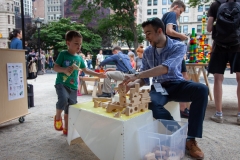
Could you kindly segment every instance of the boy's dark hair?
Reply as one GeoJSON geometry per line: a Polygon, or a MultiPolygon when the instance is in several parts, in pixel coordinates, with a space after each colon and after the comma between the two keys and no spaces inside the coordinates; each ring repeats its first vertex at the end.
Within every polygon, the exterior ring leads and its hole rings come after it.
{"type": "Polygon", "coordinates": [[[117,50],[121,51],[121,47],[117,46],[116,46],[111,50],[113,51],[117,50]]]}
{"type": "Polygon", "coordinates": [[[153,25],[151,26],[155,29],[156,33],[157,31],[160,27],[165,35],[165,26],[162,20],[158,18],[152,18],[150,19],[149,19],[146,21],[142,23],[142,28],[146,27],[148,25],[153,25]]]}
{"type": "Polygon", "coordinates": [[[11,40],[16,37],[18,36],[16,35],[21,33],[21,30],[19,29],[13,29],[13,31],[9,33],[9,38],[7,39],[11,40]]]}
{"type": "Polygon", "coordinates": [[[77,31],[70,30],[72,31],[68,31],[65,35],[65,39],[66,41],[70,41],[75,37],[82,38],[82,35],[77,31]]]}
{"type": "Polygon", "coordinates": [[[186,6],[183,1],[179,0],[177,0],[173,1],[173,3],[171,4],[171,8],[175,6],[176,5],[178,5],[178,7],[182,7],[184,10],[185,12],[186,6]]]}

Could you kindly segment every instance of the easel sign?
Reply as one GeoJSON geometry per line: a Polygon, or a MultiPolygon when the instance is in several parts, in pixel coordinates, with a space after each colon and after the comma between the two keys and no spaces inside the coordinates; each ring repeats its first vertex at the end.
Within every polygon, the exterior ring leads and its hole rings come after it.
{"type": "Polygon", "coordinates": [[[23,67],[22,63],[7,63],[7,72],[8,90],[8,99],[9,101],[17,99],[24,98],[24,88],[23,71],[23,67]]]}

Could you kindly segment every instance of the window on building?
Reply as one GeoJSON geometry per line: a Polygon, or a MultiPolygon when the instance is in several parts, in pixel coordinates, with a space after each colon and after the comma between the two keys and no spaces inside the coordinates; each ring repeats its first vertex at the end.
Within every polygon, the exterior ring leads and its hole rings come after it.
{"type": "Polygon", "coordinates": [[[189,26],[185,25],[183,27],[183,33],[188,33],[188,27],[189,26]]]}
{"type": "Polygon", "coordinates": [[[54,14],[54,21],[56,18],[56,14],[54,14]]]}
{"type": "Polygon", "coordinates": [[[201,33],[202,29],[202,25],[197,25],[197,33],[201,33]]]}
{"type": "Polygon", "coordinates": [[[50,20],[50,16],[48,16],[48,20],[50,20]]]}
{"type": "Polygon", "coordinates": [[[10,27],[9,29],[8,27],[8,33],[12,32],[11,31],[10,27]]]}
{"type": "Polygon", "coordinates": [[[148,6],[151,6],[152,4],[152,0],[148,0],[148,6]]]}
{"type": "Polygon", "coordinates": [[[199,5],[198,8],[198,12],[203,12],[203,5],[199,5]]]}
{"type": "Polygon", "coordinates": [[[148,9],[147,11],[147,15],[151,15],[151,9],[148,9]]]}
{"type": "Polygon", "coordinates": [[[208,11],[210,7],[210,5],[205,5],[205,11],[208,11]]]}
{"type": "Polygon", "coordinates": [[[16,17],[12,16],[12,24],[15,24],[15,18],[16,17]]]}
{"type": "Polygon", "coordinates": [[[168,4],[171,5],[172,4],[171,0],[168,0],[168,4]]]}
{"type": "Polygon", "coordinates": [[[8,15],[8,24],[10,24],[10,15],[8,15]]]}
{"type": "Polygon", "coordinates": [[[200,22],[202,21],[202,15],[198,15],[197,17],[197,21],[200,22]]]}
{"type": "Polygon", "coordinates": [[[158,5],[158,0],[153,0],[153,4],[154,6],[158,5]]]}
{"type": "Polygon", "coordinates": [[[50,12],[50,7],[48,7],[48,12],[50,12]]]}
{"type": "Polygon", "coordinates": [[[153,9],[153,15],[157,15],[157,9],[153,9]]]}
{"type": "Polygon", "coordinates": [[[183,22],[182,17],[183,16],[180,16],[179,21],[182,22],[183,22]]]}
{"type": "Polygon", "coordinates": [[[13,13],[14,6],[13,8],[13,3],[11,9],[13,13]]]}
{"type": "Polygon", "coordinates": [[[8,2],[7,5],[7,11],[10,11],[10,7],[8,2]]]}
{"type": "Polygon", "coordinates": [[[51,20],[53,20],[53,16],[51,16],[51,20]]]}
{"type": "Polygon", "coordinates": [[[54,11],[56,11],[55,5],[54,7],[54,11]]]}
{"type": "Polygon", "coordinates": [[[167,0],[162,0],[162,5],[167,5],[167,0]]]}
{"type": "Polygon", "coordinates": [[[146,45],[149,46],[150,44],[148,40],[146,45]]]}
{"type": "Polygon", "coordinates": [[[162,8],[162,14],[165,14],[167,12],[167,8],[162,8]]]}
{"type": "Polygon", "coordinates": [[[58,6],[56,6],[56,11],[59,11],[58,6]]]}
{"type": "Polygon", "coordinates": [[[185,9],[185,13],[189,13],[189,7],[186,7],[185,9]]]}
{"type": "Polygon", "coordinates": [[[188,22],[189,21],[189,17],[188,16],[184,16],[183,18],[183,22],[188,22]]]}
{"type": "Polygon", "coordinates": [[[178,29],[179,33],[182,33],[182,26],[178,26],[178,29]]]}

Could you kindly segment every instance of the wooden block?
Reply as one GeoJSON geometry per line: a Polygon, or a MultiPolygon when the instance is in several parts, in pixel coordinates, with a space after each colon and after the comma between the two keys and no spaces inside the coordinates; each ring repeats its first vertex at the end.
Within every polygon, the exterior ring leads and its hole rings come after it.
{"type": "Polygon", "coordinates": [[[152,160],[156,159],[155,156],[155,154],[153,153],[149,153],[144,156],[144,160],[152,160]]]}
{"type": "Polygon", "coordinates": [[[135,83],[135,92],[139,92],[140,86],[140,84],[139,83],[135,83]]]}
{"type": "Polygon", "coordinates": [[[101,97],[95,98],[94,96],[93,100],[94,102],[94,100],[104,102],[110,101],[111,103],[112,99],[110,98],[99,98],[101,97]]]}
{"type": "Polygon", "coordinates": [[[149,95],[149,91],[151,90],[147,89],[143,89],[142,91],[141,89],[140,95],[143,97],[151,97],[149,95]]]}
{"type": "Polygon", "coordinates": [[[117,88],[118,88],[118,92],[120,96],[120,94],[126,95],[126,85],[121,85],[119,84],[117,88]]]}
{"type": "Polygon", "coordinates": [[[126,108],[125,115],[129,116],[135,113],[138,113],[139,111],[139,110],[138,106],[132,107],[127,106],[129,107],[126,108]]]}
{"type": "Polygon", "coordinates": [[[109,103],[106,109],[107,112],[110,113],[117,110],[121,111],[123,108],[122,106],[114,104],[109,103]]]}
{"type": "Polygon", "coordinates": [[[72,66],[74,70],[79,70],[79,67],[74,63],[73,62],[72,66]]]}
{"type": "Polygon", "coordinates": [[[102,108],[107,108],[108,104],[112,102],[102,102],[101,104],[102,108]]]}
{"type": "Polygon", "coordinates": [[[94,104],[94,108],[96,108],[100,107],[102,102],[100,101],[96,101],[95,99],[94,104]]]}
{"type": "Polygon", "coordinates": [[[155,150],[157,151],[154,152],[156,156],[160,157],[164,157],[166,155],[166,151],[155,150]]]}
{"type": "Polygon", "coordinates": [[[121,117],[121,112],[117,112],[114,116],[114,117],[119,118],[121,117]]]}

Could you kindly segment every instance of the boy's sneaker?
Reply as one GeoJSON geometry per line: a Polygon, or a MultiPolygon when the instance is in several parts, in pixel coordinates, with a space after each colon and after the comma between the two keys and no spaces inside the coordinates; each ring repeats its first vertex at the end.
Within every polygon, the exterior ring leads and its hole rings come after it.
{"type": "Polygon", "coordinates": [[[240,116],[237,116],[237,124],[239,124],[240,126],[240,116]]]}
{"type": "Polygon", "coordinates": [[[56,130],[61,131],[63,130],[63,125],[62,127],[63,122],[62,124],[62,119],[58,120],[56,120],[56,115],[54,118],[54,126],[56,130]]]}
{"type": "Polygon", "coordinates": [[[66,135],[68,134],[68,130],[64,128],[63,129],[63,134],[66,135]]]}
{"type": "Polygon", "coordinates": [[[211,121],[212,120],[218,123],[223,123],[223,116],[219,116],[215,114],[211,117],[211,121]]]}

